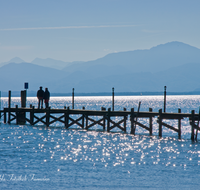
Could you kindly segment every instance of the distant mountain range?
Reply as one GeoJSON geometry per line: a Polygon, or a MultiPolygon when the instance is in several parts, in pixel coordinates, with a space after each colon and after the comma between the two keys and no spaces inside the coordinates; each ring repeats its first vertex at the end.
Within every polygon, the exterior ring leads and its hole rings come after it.
{"type": "MultiPolygon", "coordinates": [[[[58,60],[48,58],[46,59],[35,58],[37,59],[35,59],[30,63],[34,63],[33,64],[45,67],[47,67],[61,70],[67,66],[68,66],[75,63],[75,64],[80,63],[84,63],[80,61],[70,62],[66,62],[58,60]]],[[[0,63],[0,67],[4,66],[5,65],[11,63],[25,63],[25,61],[18,57],[16,57],[7,62],[0,63]]]]}
{"type": "Polygon", "coordinates": [[[200,49],[191,46],[180,42],[172,42],[161,45],[159,45],[148,50],[139,50],[109,54],[102,58],[96,60],[85,62],[71,62],[71,63],[49,59],[41,59],[37,58],[30,63],[25,63],[21,58],[15,58],[5,63],[0,63],[0,91],[6,91],[10,90],[19,91],[23,89],[24,82],[29,82],[30,90],[35,91],[41,86],[48,87],[51,92],[58,93],[67,93],[72,91],[70,90],[74,87],[76,92],[88,93],[109,92],[114,86],[116,92],[154,92],[163,91],[163,87],[167,85],[167,90],[173,92],[184,92],[200,90],[199,76],[200,64],[200,49]]]}

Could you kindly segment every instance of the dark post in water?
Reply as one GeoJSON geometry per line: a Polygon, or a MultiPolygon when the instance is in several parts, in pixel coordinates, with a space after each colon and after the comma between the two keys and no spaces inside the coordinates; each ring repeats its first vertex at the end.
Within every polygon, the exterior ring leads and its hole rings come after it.
{"type": "Polygon", "coordinates": [[[21,107],[25,108],[26,106],[26,90],[22,90],[24,91],[21,91],[21,107]]]}
{"type": "Polygon", "coordinates": [[[72,109],[74,109],[74,87],[72,90],[72,109]]]}
{"type": "Polygon", "coordinates": [[[166,86],[164,86],[164,112],[166,112],[166,86]]]}
{"type": "MultiPolygon", "coordinates": [[[[25,120],[26,116],[26,113],[24,112],[19,112],[17,115],[17,123],[20,124],[25,124],[26,122],[26,118],[25,120]]],[[[21,91],[21,106],[22,108],[26,108],[26,90],[22,90],[24,91],[21,91]]]]}
{"type": "Polygon", "coordinates": [[[112,111],[114,111],[114,88],[112,88],[112,111]]]}
{"type": "MultiPolygon", "coordinates": [[[[10,123],[11,115],[10,111],[11,105],[11,91],[9,91],[8,96],[8,106],[9,110],[8,115],[8,123],[10,123]]],[[[4,112],[4,114],[5,114],[5,113],[4,112]]]]}
{"type": "Polygon", "coordinates": [[[12,107],[11,106],[11,91],[9,91],[8,102],[8,108],[12,107]]]}

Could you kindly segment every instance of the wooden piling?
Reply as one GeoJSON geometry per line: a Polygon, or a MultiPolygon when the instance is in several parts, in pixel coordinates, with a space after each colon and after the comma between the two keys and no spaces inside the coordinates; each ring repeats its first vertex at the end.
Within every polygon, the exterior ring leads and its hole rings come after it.
{"type": "Polygon", "coordinates": [[[26,105],[26,90],[22,90],[24,91],[21,91],[21,107],[24,107],[25,109],[26,105]]]}
{"type": "MultiPolygon", "coordinates": [[[[152,135],[153,127],[152,120],[152,116],[150,116],[149,119],[149,133],[151,137],[152,135]]],[[[149,108],[149,112],[152,112],[153,111],[152,108],[149,108]]]]}
{"type": "Polygon", "coordinates": [[[67,110],[65,113],[65,127],[68,128],[69,126],[69,115],[70,107],[68,105],[67,110]]]}
{"type": "MultiPolygon", "coordinates": [[[[86,115],[82,114],[82,127],[84,130],[84,122],[85,116],[86,115]]],[[[85,107],[82,107],[83,110],[85,110],[85,107]]]]}
{"type": "Polygon", "coordinates": [[[46,111],[46,126],[49,127],[50,117],[50,107],[48,107],[46,111]]]}
{"type": "Polygon", "coordinates": [[[10,123],[11,116],[10,112],[11,104],[11,91],[9,91],[8,96],[8,123],[10,123]]]}
{"type": "Polygon", "coordinates": [[[30,107],[33,109],[30,111],[30,124],[33,125],[34,121],[34,110],[35,106],[30,107]]]}
{"type": "Polygon", "coordinates": [[[110,130],[110,116],[111,108],[108,108],[107,121],[107,132],[111,131],[110,130]]]}
{"type": "MultiPolygon", "coordinates": [[[[124,130],[126,133],[126,124],[127,116],[124,116],[124,130]]],[[[124,108],[124,111],[126,111],[126,108],[124,108]]]]}
{"type": "Polygon", "coordinates": [[[11,108],[11,91],[9,91],[8,94],[8,108],[11,108]]]}
{"type": "Polygon", "coordinates": [[[166,111],[166,86],[164,86],[164,114],[166,111]]]}
{"type": "MultiPolygon", "coordinates": [[[[103,116],[103,130],[105,130],[105,122],[106,118],[105,117],[105,113],[103,116]]],[[[101,111],[105,111],[106,109],[107,108],[101,107],[101,111]]]]}
{"type": "Polygon", "coordinates": [[[195,122],[194,116],[195,114],[195,110],[192,110],[191,113],[191,140],[194,141],[194,136],[195,122]]]}
{"type": "MultiPolygon", "coordinates": [[[[178,138],[181,139],[181,118],[179,118],[178,121],[178,138]]],[[[178,113],[181,113],[181,109],[178,109],[178,113]]]]}
{"type": "Polygon", "coordinates": [[[130,120],[131,122],[131,132],[130,133],[135,135],[134,124],[134,108],[131,108],[130,120]]]}
{"type": "Polygon", "coordinates": [[[5,107],[4,109],[4,123],[8,122],[7,121],[7,117],[6,119],[7,113],[5,107]]]}
{"type": "Polygon", "coordinates": [[[112,88],[112,111],[114,111],[114,88],[112,88]]]}
{"type": "Polygon", "coordinates": [[[15,108],[16,108],[15,113],[16,111],[16,124],[18,125],[20,122],[19,114],[18,109],[18,105],[16,105],[15,108]]]}
{"type": "Polygon", "coordinates": [[[159,137],[162,137],[162,109],[160,109],[159,112],[159,137]]]}
{"type": "Polygon", "coordinates": [[[74,87],[72,90],[72,109],[74,109],[74,87]]]}

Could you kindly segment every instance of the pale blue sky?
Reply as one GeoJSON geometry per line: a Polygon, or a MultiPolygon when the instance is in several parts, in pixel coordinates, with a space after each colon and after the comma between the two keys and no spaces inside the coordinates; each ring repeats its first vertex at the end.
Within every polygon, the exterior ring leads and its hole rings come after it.
{"type": "Polygon", "coordinates": [[[134,50],[139,49],[148,49],[157,45],[173,41],[179,41],[200,48],[200,0],[0,0],[0,63],[7,61],[17,56],[26,61],[30,62],[37,57],[40,58],[51,58],[69,62],[72,61],[84,61],[93,60],[104,56],[109,53],[134,50]]]}

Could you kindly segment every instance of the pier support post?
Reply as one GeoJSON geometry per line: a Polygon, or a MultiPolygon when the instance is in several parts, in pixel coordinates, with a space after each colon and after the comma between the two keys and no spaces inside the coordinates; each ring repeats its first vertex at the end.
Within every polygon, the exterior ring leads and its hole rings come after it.
{"type": "MultiPolygon", "coordinates": [[[[103,130],[105,130],[105,115],[103,115],[103,130]]],[[[101,111],[105,111],[106,109],[103,107],[101,107],[101,111]]]]}
{"type": "Polygon", "coordinates": [[[50,115],[50,107],[48,107],[46,111],[46,126],[49,127],[50,115]]]}
{"type": "MultiPolygon", "coordinates": [[[[18,124],[25,124],[26,122],[26,118],[25,120],[26,116],[26,112],[18,112],[18,124]]],[[[26,107],[26,90],[22,91],[21,92],[21,107],[24,108],[26,107]]]]}
{"type": "MultiPolygon", "coordinates": [[[[152,123],[152,117],[149,117],[149,133],[151,137],[152,135],[153,126],[152,123]]],[[[149,112],[152,112],[152,108],[149,108],[149,112]]]]}
{"type": "Polygon", "coordinates": [[[74,109],[74,87],[72,90],[72,109],[74,109]]]}
{"type": "Polygon", "coordinates": [[[192,110],[191,113],[191,121],[192,119],[191,124],[191,140],[194,141],[194,132],[195,126],[194,128],[195,122],[194,116],[195,114],[195,110],[192,110]]]}
{"type": "Polygon", "coordinates": [[[166,86],[164,86],[164,114],[166,111],[166,86]]]}
{"type": "Polygon", "coordinates": [[[68,105],[67,110],[65,113],[65,127],[68,128],[69,124],[69,109],[70,109],[68,105]]]}
{"type": "Polygon", "coordinates": [[[34,119],[34,110],[35,106],[32,106],[32,110],[30,112],[30,124],[33,125],[34,119]]]}
{"type": "Polygon", "coordinates": [[[130,117],[131,125],[131,132],[130,133],[135,135],[134,124],[134,108],[131,108],[131,113],[130,117]]]}
{"type": "Polygon", "coordinates": [[[10,125],[10,121],[11,117],[10,119],[11,115],[10,113],[11,103],[11,91],[9,91],[8,98],[8,122],[10,125]]]}
{"type": "Polygon", "coordinates": [[[114,88],[112,88],[112,111],[114,111],[114,88]]]}
{"type": "Polygon", "coordinates": [[[21,91],[21,107],[25,108],[26,106],[26,90],[22,90],[24,91],[21,91]]]}
{"type": "Polygon", "coordinates": [[[111,108],[108,108],[107,122],[107,132],[111,131],[110,130],[110,114],[111,108]]]}
{"type": "Polygon", "coordinates": [[[7,114],[5,108],[4,109],[4,123],[6,123],[7,117],[6,119],[7,114]]]}
{"type": "Polygon", "coordinates": [[[88,129],[88,115],[85,115],[86,121],[86,129],[88,129]]]}
{"type": "Polygon", "coordinates": [[[66,119],[67,117],[66,106],[64,106],[64,111],[65,109],[64,114],[64,120],[65,128],[67,126],[66,119]]]}
{"type": "MultiPolygon", "coordinates": [[[[124,116],[124,130],[126,133],[126,124],[127,116],[124,116]]],[[[126,111],[126,108],[124,108],[124,111],[126,111]]]]}
{"type": "Polygon", "coordinates": [[[159,112],[159,137],[162,137],[162,109],[160,109],[159,112]]]}
{"type": "Polygon", "coordinates": [[[17,104],[15,108],[16,110],[16,123],[18,126],[19,122],[19,117],[18,106],[17,104]]]}
{"type": "MultiPolygon", "coordinates": [[[[178,138],[181,139],[181,119],[178,119],[178,138]]],[[[181,109],[178,109],[178,113],[181,113],[181,109]]]]}
{"type": "MultiPolygon", "coordinates": [[[[82,114],[82,127],[84,130],[84,120],[85,116],[86,115],[82,114]]],[[[82,107],[83,110],[85,110],[85,107],[82,107]]]]}

